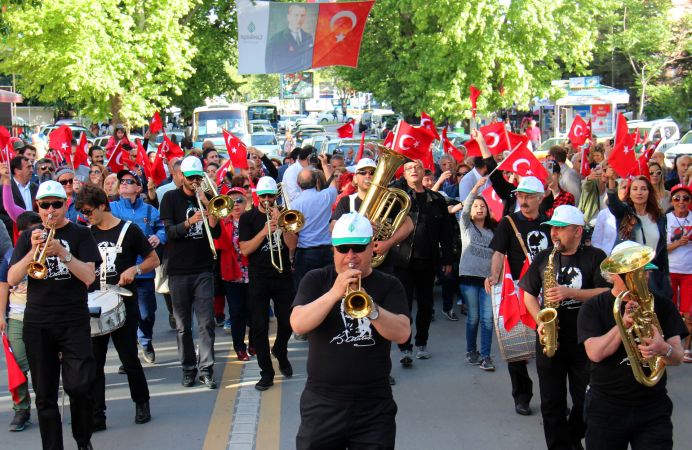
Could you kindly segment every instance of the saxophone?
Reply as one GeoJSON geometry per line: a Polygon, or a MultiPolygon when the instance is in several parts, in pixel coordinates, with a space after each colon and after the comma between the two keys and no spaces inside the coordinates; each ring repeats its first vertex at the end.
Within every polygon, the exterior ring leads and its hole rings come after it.
{"type": "Polygon", "coordinates": [[[558,314],[557,309],[559,306],[559,302],[550,302],[546,300],[545,292],[549,289],[558,286],[554,260],[556,254],[560,249],[560,244],[557,240],[548,258],[548,262],[544,270],[543,277],[543,287],[544,308],[540,310],[537,316],[538,321],[544,325],[539,337],[539,342],[544,346],[543,352],[548,358],[553,357],[558,347],[558,314]]]}

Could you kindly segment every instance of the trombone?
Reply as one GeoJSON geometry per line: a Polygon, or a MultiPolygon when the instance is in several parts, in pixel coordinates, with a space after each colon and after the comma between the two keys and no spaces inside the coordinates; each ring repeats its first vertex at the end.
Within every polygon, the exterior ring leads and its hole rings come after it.
{"type": "Polygon", "coordinates": [[[271,228],[271,204],[266,200],[262,203],[265,209],[267,232],[267,239],[269,248],[271,263],[276,270],[281,274],[283,271],[283,264],[281,252],[281,238],[277,238],[271,228]]]}
{"type": "Polygon", "coordinates": [[[214,260],[218,259],[209,223],[205,213],[207,211],[215,217],[219,219],[227,217],[231,213],[233,206],[233,202],[229,195],[219,195],[213,183],[205,172],[201,182],[194,182],[197,202],[202,215],[202,219],[203,225],[210,249],[214,260]],[[207,192],[210,192],[213,196],[209,201],[207,209],[200,198],[207,192]]]}
{"type": "Polygon", "coordinates": [[[302,229],[305,223],[305,219],[303,214],[300,211],[291,209],[288,196],[283,188],[283,183],[279,183],[277,187],[278,191],[278,195],[282,200],[283,206],[279,206],[277,207],[280,213],[277,222],[278,225],[284,232],[297,233],[302,229]]]}
{"type": "Polygon", "coordinates": [[[34,253],[32,261],[27,266],[27,273],[31,278],[38,279],[45,279],[48,274],[48,268],[46,262],[46,254],[47,246],[54,237],[55,233],[55,225],[52,221],[52,214],[49,214],[46,221],[48,230],[45,240],[43,244],[38,246],[37,247],[34,253]]]}

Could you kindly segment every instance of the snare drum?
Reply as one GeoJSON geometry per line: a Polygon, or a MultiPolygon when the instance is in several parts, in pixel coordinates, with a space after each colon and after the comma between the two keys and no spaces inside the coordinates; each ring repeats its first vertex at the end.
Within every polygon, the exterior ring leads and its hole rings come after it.
{"type": "Polygon", "coordinates": [[[95,291],[88,294],[88,304],[89,308],[101,308],[101,315],[97,318],[91,318],[91,336],[94,337],[108,334],[118,329],[124,325],[126,316],[126,311],[124,302],[118,294],[108,291],[95,291]]]}
{"type": "MultiPolygon", "coordinates": [[[[535,357],[536,334],[534,330],[526,326],[523,322],[519,321],[510,331],[506,331],[504,325],[504,319],[499,312],[501,300],[502,288],[502,283],[498,283],[493,286],[491,298],[492,302],[494,321],[494,326],[502,358],[508,362],[527,360],[535,357]]],[[[519,289],[515,281],[515,289],[519,289]]]]}

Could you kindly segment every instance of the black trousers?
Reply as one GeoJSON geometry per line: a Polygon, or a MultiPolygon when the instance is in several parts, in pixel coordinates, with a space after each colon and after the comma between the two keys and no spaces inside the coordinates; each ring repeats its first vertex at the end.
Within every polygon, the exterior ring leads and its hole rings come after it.
{"type": "MultiPolygon", "coordinates": [[[[585,445],[588,450],[627,450],[629,444],[632,450],[671,450],[673,446],[673,426],[671,420],[673,405],[669,397],[664,394],[654,401],[649,401],[640,405],[625,405],[616,403],[590,389],[586,394],[584,411],[586,423],[586,434],[585,445]]],[[[684,448],[686,444],[682,443],[679,447],[684,448]]]]}
{"type": "MultiPolygon", "coordinates": [[[[433,303],[433,294],[435,275],[435,268],[432,261],[427,261],[427,263],[419,262],[411,263],[407,269],[395,268],[395,275],[404,286],[410,312],[412,311],[414,296],[417,302],[417,311],[415,319],[416,330],[415,341],[415,346],[423,346],[427,345],[429,334],[429,329],[432,317],[433,303]]],[[[399,350],[412,350],[411,337],[409,337],[408,342],[399,345],[399,350]]]]}
{"type": "Polygon", "coordinates": [[[93,387],[94,409],[94,417],[105,417],[106,406],[105,399],[105,378],[104,369],[109,342],[111,339],[126,372],[132,401],[136,403],[144,402],[149,400],[149,392],[146,378],[140,361],[138,357],[137,338],[137,333],[139,318],[139,309],[136,294],[134,298],[125,296],[126,316],[125,324],[120,328],[107,335],[92,337],[92,344],[93,352],[96,363],[96,377],[93,387]]]}
{"type": "Polygon", "coordinates": [[[95,362],[92,352],[89,321],[85,319],[84,323],[65,325],[48,324],[44,325],[24,323],[23,338],[26,346],[33,386],[35,393],[37,413],[43,449],[48,450],[63,450],[62,426],[58,402],[60,372],[62,368],[62,380],[64,391],[70,398],[71,423],[74,440],[80,445],[86,445],[90,440],[92,433],[92,387],[95,375],[95,362]]]}
{"type": "Polygon", "coordinates": [[[250,332],[252,333],[256,354],[262,378],[273,378],[275,373],[272,363],[269,344],[269,314],[270,300],[274,301],[274,313],[277,319],[277,333],[273,348],[278,356],[282,358],[287,356],[287,344],[292,332],[290,324],[290,309],[294,296],[293,282],[290,276],[285,276],[273,278],[263,277],[253,277],[250,269],[247,304],[251,320],[250,332]]]}
{"type": "Polygon", "coordinates": [[[585,429],[583,418],[584,395],[589,381],[589,361],[583,348],[575,343],[571,345],[563,343],[552,358],[546,357],[542,351],[542,347],[537,338],[536,361],[539,382],[544,433],[548,450],[557,450],[562,449],[569,450],[584,437],[585,429]],[[567,406],[567,385],[569,381],[569,392],[573,405],[568,418],[565,414],[567,406]]]}
{"type": "Polygon", "coordinates": [[[300,403],[301,423],[296,438],[296,450],[382,450],[395,448],[397,406],[392,398],[384,399],[376,399],[362,398],[346,400],[337,400],[325,397],[306,388],[301,396],[300,403]]]}
{"type": "Polygon", "coordinates": [[[529,375],[527,367],[527,361],[508,362],[508,371],[510,376],[512,388],[512,394],[515,404],[526,404],[528,405],[533,395],[532,391],[533,387],[533,382],[529,375]]]}

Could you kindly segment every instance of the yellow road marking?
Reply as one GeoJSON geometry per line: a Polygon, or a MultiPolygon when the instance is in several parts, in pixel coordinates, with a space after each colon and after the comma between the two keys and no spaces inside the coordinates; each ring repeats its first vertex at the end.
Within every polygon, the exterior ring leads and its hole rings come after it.
{"type": "Polygon", "coordinates": [[[206,435],[203,450],[223,450],[227,448],[231,426],[233,421],[234,406],[236,401],[241,372],[243,365],[242,361],[231,360],[232,351],[232,346],[229,346],[229,350],[226,355],[226,364],[225,364],[219,390],[206,435]]]}
{"type": "Polygon", "coordinates": [[[279,445],[281,428],[281,410],[282,388],[282,376],[278,369],[278,364],[274,364],[275,371],[277,375],[274,386],[268,390],[262,393],[262,397],[260,405],[260,413],[255,445],[256,450],[263,450],[278,449],[279,445]]]}

